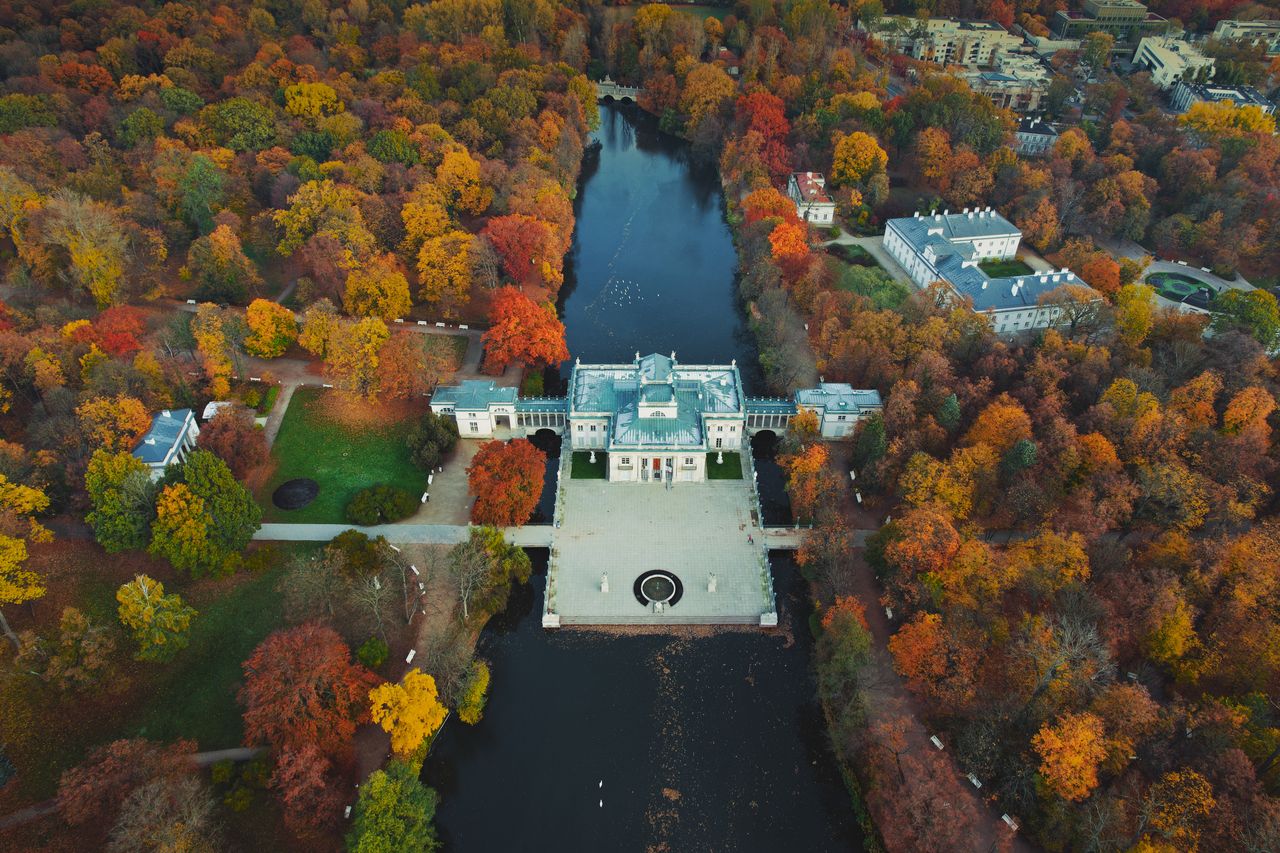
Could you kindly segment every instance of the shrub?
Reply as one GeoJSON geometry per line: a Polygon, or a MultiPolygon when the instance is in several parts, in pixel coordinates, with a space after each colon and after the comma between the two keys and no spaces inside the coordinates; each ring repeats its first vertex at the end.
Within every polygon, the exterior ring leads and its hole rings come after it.
{"type": "Polygon", "coordinates": [[[357,650],[356,655],[358,660],[368,669],[375,670],[385,662],[389,654],[388,644],[378,637],[372,636],[365,641],[357,650]]]}
{"type": "Polygon", "coordinates": [[[483,661],[477,660],[472,662],[466,673],[460,694],[457,710],[459,718],[465,723],[475,725],[481,718],[486,701],[490,678],[490,670],[483,661]]]}
{"type": "Polygon", "coordinates": [[[452,451],[456,447],[459,437],[456,422],[451,416],[428,412],[410,431],[406,440],[413,462],[424,470],[431,470],[438,467],[444,455],[452,451]]]}
{"type": "Polygon", "coordinates": [[[354,524],[365,526],[398,521],[411,515],[417,510],[419,502],[416,496],[406,490],[386,485],[376,485],[360,491],[347,506],[346,513],[348,521],[354,524]]]}
{"type": "Polygon", "coordinates": [[[544,376],[542,370],[535,370],[525,375],[521,384],[521,395],[527,397],[536,397],[544,395],[544,376]]]}

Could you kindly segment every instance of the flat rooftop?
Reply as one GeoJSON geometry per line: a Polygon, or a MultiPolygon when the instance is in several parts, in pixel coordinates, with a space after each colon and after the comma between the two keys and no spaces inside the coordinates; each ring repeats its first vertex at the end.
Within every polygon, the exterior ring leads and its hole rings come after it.
{"type": "Polygon", "coordinates": [[[753,517],[748,480],[677,483],[670,489],[655,483],[611,483],[606,481],[565,479],[563,487],[564,522],[555,532],[550,577],[554,596],[550,610],[560,616],[561,625],[619,625],[760,624],[761,615],[775,612],[775,602],[762,581],[763,536],[753,517]],[[660,614],[637,600],[632,585],[645,573],[658,570],[678,576],[684,589],[680,601],[660,614]],[[601,592],[601,578],[607,572],[610,592],[601,592]],[[716,575],[716,592],[708,592],[709,574],[716,575]]]}

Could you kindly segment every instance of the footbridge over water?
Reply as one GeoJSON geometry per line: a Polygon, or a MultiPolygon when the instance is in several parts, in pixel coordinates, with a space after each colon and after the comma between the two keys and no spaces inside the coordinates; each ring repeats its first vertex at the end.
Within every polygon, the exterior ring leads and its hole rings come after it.
{"type": "Polygon", "coordinates": [[[629,101],[636,104],[641,88],[624,86],[613,81],[607,76],[602,80],[596,83],[597,95],[598,99],[611,98],[618,101],[629,101]]]}

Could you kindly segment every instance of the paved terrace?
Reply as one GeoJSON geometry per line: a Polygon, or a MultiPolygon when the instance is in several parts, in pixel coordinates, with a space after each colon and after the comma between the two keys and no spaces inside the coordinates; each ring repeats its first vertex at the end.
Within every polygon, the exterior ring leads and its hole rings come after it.
{"type": "MultiPolygon", "coordinates": [[[[763,575],[765,544],[753,518],[749,489],[745,480],[677,484],[670,489],[655,483],[611,483],[595,480],[568,480],[563,484],[564,522],[555,533],[550,580],[550,609],[562,626],[600,624],[761,624],[762,616],[775,614],[773,592],[763,575]],[[683,598],[660,614],[637,600],[632,589],[636,579],[650,570],[665,570],[677,576],[683,584],[683,598]],[[602,574],[608,572],[609,592],[601,591],[602,574]],[[716,592],[707,591],[711,573],[716,575],[716,592]]],[[[795,539],[794,533],[781,535],[778,539],[795,539]]]]}

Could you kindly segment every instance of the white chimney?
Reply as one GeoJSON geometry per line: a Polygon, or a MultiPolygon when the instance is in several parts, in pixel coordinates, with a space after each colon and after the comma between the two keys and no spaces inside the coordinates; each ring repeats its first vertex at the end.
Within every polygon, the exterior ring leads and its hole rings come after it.
{"type": "Polygon", "coordinates": [[[988,281],[984,280],[981,284],[981,289],[983,290],[987,289],[988,285],[988,281]]]}
{"type": "Polygon", "coordinates": [[[172,412],[168,409],[164,409],[161,414],[165,417],[170,417],[172,412]]]}
{"type": "Polygon", "coordinates": [[[967,207],[963,208],[963,213],[967,215],[968,213],[969,215],[969,209],[970,208],[967,207]]]}

